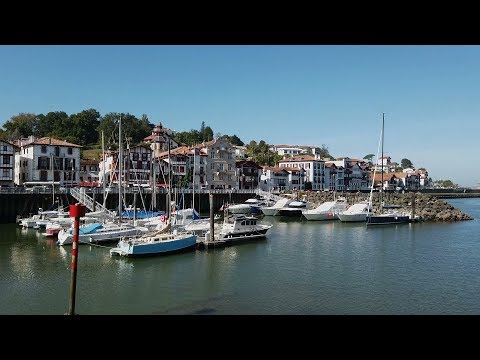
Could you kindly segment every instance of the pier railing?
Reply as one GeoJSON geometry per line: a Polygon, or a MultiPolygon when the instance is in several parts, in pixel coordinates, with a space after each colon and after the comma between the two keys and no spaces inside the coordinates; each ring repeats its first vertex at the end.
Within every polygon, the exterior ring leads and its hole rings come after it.
{"type": "Polygon", "coordinates": [[[84,189],[80,188],[71,188],[70,190],[70,194],[78,201],[83,204],[91,211],[99,211],[104,212],[106,216],[112,219],[116,217],[115,214],[114,214],[100,203],[96,201],[94,201],[92,197],[91,197],[85,193],[84,189]]]}

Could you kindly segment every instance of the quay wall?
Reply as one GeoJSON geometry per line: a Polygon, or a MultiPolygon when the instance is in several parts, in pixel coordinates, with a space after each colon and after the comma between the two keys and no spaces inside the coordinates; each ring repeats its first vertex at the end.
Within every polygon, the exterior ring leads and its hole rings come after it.
{"type": "MultiPolygon", "coordinates": [[[[39,208],[46,210],[51,208],[54,203],[66,208],[68,212],[68,205],[74,204],[78,201],[68,193],[55,194],[55,201],[53,200],[51,192],[37,193],[24,193],[0,193],[0,223],[14,223],[17,217],[26,217],[37,213],[39,208]]],[[[241,203],[250,198],[256,195],[253,193],[221,193],[219,192],[214,194],[213,203],[214,211],[218,211],[222,207],[224,203],[241,203]]],[[[207,192],[199,194],[195,194],[195,208],[201,215],[208,215],[210,207],[209,202],[209,194],[207,192]]],[[[153,197],[151,193],[146,193],[136,196],[136,208],[151,210],[153,197]]],[[[118,209],[118,193],[112,193],[106,197],[106,208],[114,210],[118,209]]],[[[179,207],[184,203],[186,208],[192,207],[192,193],[185,193],[179,197],[177,196],[179,207]]],[[[166,194],[156,194],[156,209],[160,211],[166,211],[166,194]]],[[[126,193],[125,200],[127,206],[131,204],[133,207],[134,193],[126,193]]],[[[103,194],[86,192],[91,197],[95,196],[95,200],[101,204],[103,201],[103,194]]],[[[174,200],[174,196],[172,196],[172,201],[174,200]]]]}
{"type": "MultiPolygon", "coordinates": [[[[412,194],[417,194],[415,199],[417,215],[422,215],[425,220],[466,219],[470,217],[452,213],[448,203],[439,199],[480,197],[480,191],[471,190],[459,191],[431,189],[418,192],[408,192],[402,193],[386,192],[384,200],[388,203],[401,204],[407,210],[411,206],[412,194]],[[448,211],[448,217],[444,211],[440,216],[436,216],[443,210],[448,211]]],[[[64,207],[77,202],[68,192],[55,193],[55,202],[50,188],[44,191],[34,193],[17,190],[8,192],[0,191],[0,223],[10,223],[15,222],[17,217],[24,217],[35,214],[41,208],[45,210],[51,208],[54,202],[64,207]]],[[[254,190],[250,191],[236,192],[218,190],[214,190],[214,210],[218,211],[224,203],[241,203],[250,198],[255,196],[254,190]]],[[[200,193],[195,193],[195,208],[201,215],[209,215],[209,191],[204,191],[200,193]]],[[[320,202],[333,200],[334,192],[303,192],[298,194],[299,197],[306,195],[308,200],[317,206],[320,202]]],[[[361,192],[337,192],[335,196],[345,196],[349,204],[368,199],[370,192],[363,191],[361,192]]],[[[153,193],[137,193],[136,208],[151,210],[153,193]]],[[[179,207],[184,203],[186,208],[192,207],[192,192],[176,195],[179,207]]],[[[107,208],[114,210],[118,208],[118,193],[113,192],[107,195],[106,204],[107,208]]],[[[166,211],[166,193],[156,194],[156,210],[166,211]]],[[[85,192],[96,199],[99,203],[103,203],[103,195],[97,188],[93,191],[89,189],[85,192]]],[[[130,192],[125,194],[127,205],[133,204],[134,194],[130,192]]],[[[374,206],[378,205],[378,193],[374,193],[374,206]]],[[[171,195],[174,201],[175,195],[171,195]]]]}

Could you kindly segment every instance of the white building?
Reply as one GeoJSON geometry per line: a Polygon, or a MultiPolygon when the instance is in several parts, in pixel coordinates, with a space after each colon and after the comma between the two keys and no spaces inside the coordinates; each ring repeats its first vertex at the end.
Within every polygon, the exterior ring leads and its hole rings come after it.
{"type": "Polygon", "coordinates": [[[348,157],[340,157],[334,160],[324,162],[327,164],[334,164],[338,169],[336,182],[338,186],[337,190],[341,191],[344,190],[368,190],[370,186],[371,176],[371,171],[367,161],[356,159],[352,159],[348,157]],[[341,169],[343,170],[343,175],[340,170],[341,169]]]}
{"type": "Polygon", "coordinates": [[[233,147],[235,151],[235,158],[238,159],[244,159],[245,157],[246,150],[246,146],[243,146],[233,145],[233,147]]]}
{"type": "Polygon", "coordinates": [[[10,187],[14,186],[14,177],[15,151],[19,149],[14,145],[4,140],[0,140],[0,187],[10,187]]]}
{"type": "Polygon", "coordinates": [[[392,162],[390,156],[383,156],[378,159],[375,166],[376,170],[376,172],[380,172],[382,171],[385,173],[391,172],[395,172],[395,170],[398,166],[398,162],[392,162]]]}
{"type": "Polygon", "coordinates": [[[18,143],[20,150],[15,155],[15,184],[21,185],[27,182],[56,182],[60,184],[78,182],[80,166],[80,149],[82,146],[53,138],[47,137],[36,139],[32,136],[27,139],[21,139],[18,143]]]}
{"type": "Polygon", "coordinates": [[[236,188],[238,182],[237,181],[235,155],[235,149],[233,145],[222,137],[195,146],[208,156],[206,158],[206,166],[205,184],[210,189],[232,189],[236,188]]]}
{"type": "MultiPolygon", "coordinates": [[[[140,145],[131,147],[122,151],[123,155],[122,170],[122,181],[125,186],[132,185],[149,185],[151,181],[152,149],[140,145]]],[[[108,152],[105,157],[105,163],[101,160],[98,166],[99,169],[98,178],[101,184],[105,173],[105,181],[107,185],[111,185],[113,183],[118,183],[118,151],[113,152],[108,152]]]]}
{"type": "MultiPolygon", "coordinates": [[[[319,156],[309,155],[299,155],[290,158],[286,158],[283,160],[279,161],[279,166],[286,168],[296,168],[305,170],[303,181],[306,182],[311,182],[312,186],[312,190],[316,191],[323,190],[327,188],[325,178],[325,161],[319,159],[319,156]]],[[[304,189],[304,183],[301,188],[297,187],[297,189],[304,189]]]]}
{"type": "Polygon", "coordinates": [[[270,150],[282,156],[294,156],[302,154],[320,155],[320,148],[315,146],[299,145],[274,145],[270,147],[270,150]]]}
{"type": "Polygon", "coordinates": [[[80,162],[80,166],[79,179],[80,183],[84,182],[89,183],[94,183],[99,181],[99,165],[100,161],[99,160],[91,159],[81,159],[80,162]]]}
{"type": "Polygon", "coordinates": [[[290,188],[289,181],[289,173],[286,169],[281,167],[262,166],[262,173],[260,177],[260,182],[259,186],[261,190],[266,191],[280,191],[285,190],[290,188]]]}

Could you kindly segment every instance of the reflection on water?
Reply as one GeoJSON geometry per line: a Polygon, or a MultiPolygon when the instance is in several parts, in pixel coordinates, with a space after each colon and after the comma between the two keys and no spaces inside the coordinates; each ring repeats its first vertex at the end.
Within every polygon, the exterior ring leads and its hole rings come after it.
{"type": "MultiPolygon", "coordinates": [[[[480,314],[480,282],[475,281],[480,275],[480,249],[478,241],[480,199],[456,200],[455,205],[476,218],[472,221],[436,224],[428,223],[372,227],[367,228],[363,223],[342,223],[338,221],[303,221],[287,218],[268,218],[273,225],[266,239],[229,247],[195,251],[165,256],[133,259],[109,256],[109,248],[86,245],[79,247],[76,310],[79,314],[380,314],[480,314]]],[[[62,247],[33,229],[23,229],[14,224],[0,225],[0,294],[0,314],[64,314],[68,307],[70,278],[71,246],[62,247]]]]}

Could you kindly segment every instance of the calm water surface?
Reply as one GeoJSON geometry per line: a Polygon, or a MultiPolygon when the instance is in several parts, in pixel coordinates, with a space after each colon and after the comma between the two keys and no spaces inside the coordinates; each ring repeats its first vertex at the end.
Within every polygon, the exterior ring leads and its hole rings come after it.
{"type": "MultiPolygon", "coordinates": [[[[265,217],[264,221],[274,224],[267,239],[226,248],[156,257],[132,259],[110,257],[108,249],[84,245],[79,246],[76,310],[78,314],[480,314],[480,199],[449,199],[450,203],[472,216],[475,220],[452,223],[421,223],[368,228],[363,224],[331,222],[311,222],[265,217]]],[[[23,230],[14,223],[0,226],[0,314],[63,314],[68,310],[70,277],[71,246],[61,247],[35,230],[23,230]]]]}

